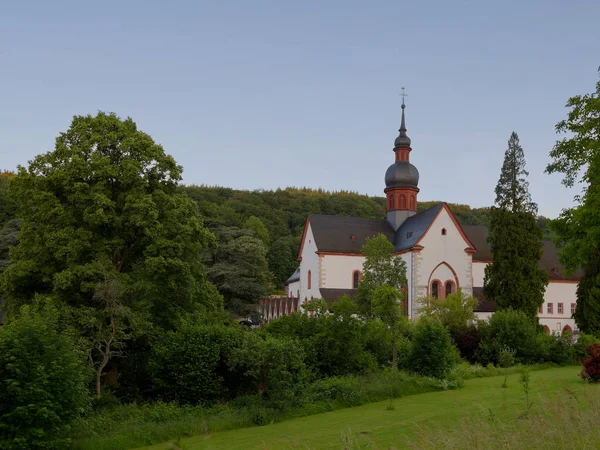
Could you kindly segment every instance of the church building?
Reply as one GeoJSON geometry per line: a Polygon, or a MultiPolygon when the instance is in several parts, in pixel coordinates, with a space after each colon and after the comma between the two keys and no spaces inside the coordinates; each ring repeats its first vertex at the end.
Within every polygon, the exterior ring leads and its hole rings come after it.
{"type": "MultiPolygon", "coordinates": [[[[295,308],[270,308],[260,305],[267,320],[300,308],[303,303],[315,298],[334,301],[345,294],[354,295],[361,279],[361,272],[364,260],[361,249],[367,239],[382,233],[395,246],[395,254],[406,262],[408,285],[405,313],[411,318],[417,318],[420,300],[428,296],[443,298],[459,289],[480,300],[476,310],[477,317],[485,319],[494,313],[494,304],[483,296],[484,269],[493,259],[487,240],[487,230],[480,226],[461,226],[445,202],[417,213],[419,172],[410,161],[412,146],[405,124],[405,106],[403,102],[400,130],[393,147],[394,160],[385,173],[386,218],[376,219],[327,215],[311,215],[306,219],[298,257],[300,267],[286,283],[288,297],[296,301],[295,308]]],[[[576,327],[572,315],[576,307],[576,291],[581,272],[567,277],[558,259],[557,250],[550,241],[545,241],[540,263],[550,279],[545,294],[545,301],[537,314],[547,333],[574,332],[576,327]]]]}

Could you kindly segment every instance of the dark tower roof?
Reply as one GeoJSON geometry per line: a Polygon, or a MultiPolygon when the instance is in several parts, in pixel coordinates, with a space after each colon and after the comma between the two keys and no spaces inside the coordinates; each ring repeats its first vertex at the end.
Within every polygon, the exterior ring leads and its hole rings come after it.
{"type": "Polygon", "coordinates": [[[399,130],[400,134],[395,140],[394,144],[395,148],[410,148],[411,144],[411,139],[406,135],[405,116],[405,105],[403,100],[402,107],[402,112],[401,125],[399,130]]]}
{"type": "Polygon", "coordinates": [[[386,172],[385,177],[386,188],[399,187],[406,187],[417,188],[419,179],[419,173],[415,166],[414,166],[408,161],[397,161],[389,167],[386,172]]]}

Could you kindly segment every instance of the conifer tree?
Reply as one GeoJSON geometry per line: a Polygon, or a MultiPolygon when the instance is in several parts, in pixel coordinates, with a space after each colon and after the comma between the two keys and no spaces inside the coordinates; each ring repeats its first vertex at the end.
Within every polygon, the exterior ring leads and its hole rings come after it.
{"type": "Polygon", "coordinates": [[[493,261],[485,269],[484,292],[487,297],[495,301],[499,309],[512,309],[524,311],[531,318],[536,317],[538,308],[543,303],[545,289],[548,281],[546,273],[540,268],[539,263],[542,253],[542,230],[538,227],[536,218],[537,206],[530,198],[527,179],[528,173],[525,169],[525,157],[517,135],[514,131],[509,140],[499,180],[495,190],[496,196],[495,206],[491,208],[491,221],[488,240],[493,254],[493,261]]]}

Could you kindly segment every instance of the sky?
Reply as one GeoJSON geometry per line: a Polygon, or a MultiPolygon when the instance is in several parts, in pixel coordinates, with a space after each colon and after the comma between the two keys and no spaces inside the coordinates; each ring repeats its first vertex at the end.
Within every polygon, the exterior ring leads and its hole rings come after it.
{"type": "Polygon", "coordinates": [[[400,121],[401,87],[406,85],[406,122],[412,145],[411,162],[419,169],[420,201],[438,200],[480,207],[491,205],[510,133],[516,130],[525,151],[531,194],[541,214],[555,218],[579,190],[562,187],[561,176],[543,173],[556,139],[555,124],[566,117],[568,97],[593,92],[600,64],[600,1],[482,1],[323,0],[115,1],[22,1],[4,2],[0,16],[0,169],[13,169],[54,148],[55,136],[68,129],[73,116],[107,111],[131,118],[184,167],[184,183],[226,186],[241,189],[274,189],[288,186],[346,190],[382,197],[385,171],[395,158],[392,149],[400,121]]]}

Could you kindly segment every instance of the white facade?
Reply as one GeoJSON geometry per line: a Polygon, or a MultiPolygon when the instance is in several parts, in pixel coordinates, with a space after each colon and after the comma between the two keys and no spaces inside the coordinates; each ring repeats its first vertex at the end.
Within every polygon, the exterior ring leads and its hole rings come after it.
{"type": "Polygon", "coordinates": [[[302,246],[300,270],[300,303],[313,298],[321,298],[320,287],[320,276],[321,262],[317,252],[317,248],[312,230],[309,223],[303,237],[304,239],[302,246]]]}
{"type": "MultiPolygon", "coordinates": [[[[427,230],[412,248],[397,255],[406,262],[408,286],[408,315],[412,318],[417,317],[420,299],[432,294],[432,284],[438,282],[438,297],[445,298],[447,288],[453,292],[458,288],[468,295],[473,295],[473,289],[483,287],[485,269],[489,261],[473,261],[473,253],[472,244],[445,204],[427,230]]],[[[362,255],[354,253],[319,252],[309,220],[307,222],[300,255],[300,280],[292,282],[287,286],[288,295],[300,298],[300,305],[310,299],[322,297],[320,289],[354,289],[354,273],[361,272],[365,259],[362,255]]],[[[572,314],[576,299],[577,282],[564,280],[551,280],[545,294],[545,302],[538,316],[541,324],[546,327],[547,333],[560,333],[565,330],[576,331],[576,326],[572,314]]],[[[492,316],[492,312],[477,312],[478,318],[485,320],[492,316]]]]}

